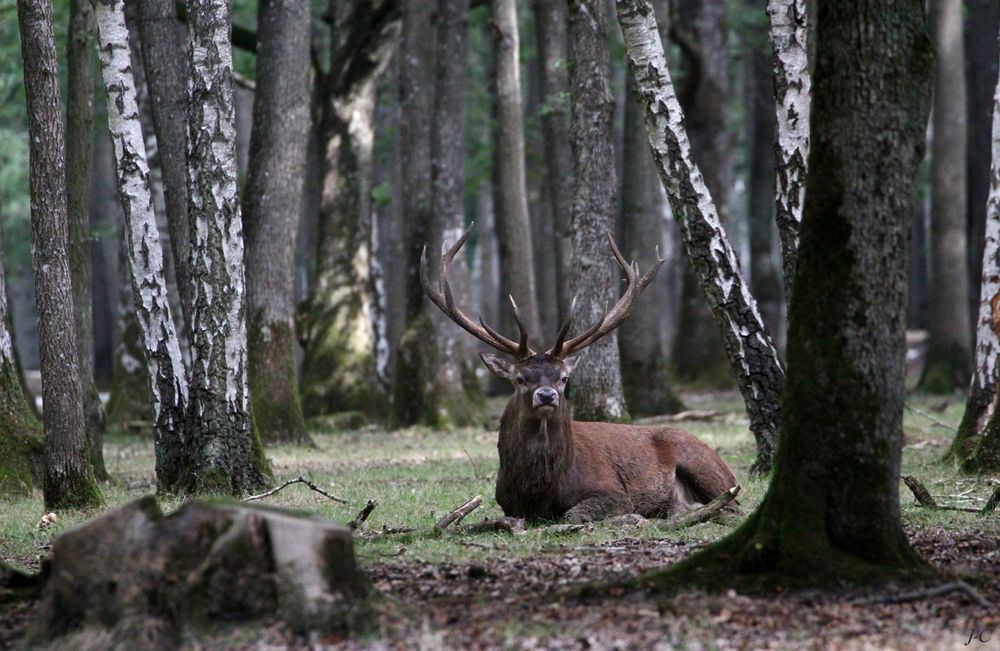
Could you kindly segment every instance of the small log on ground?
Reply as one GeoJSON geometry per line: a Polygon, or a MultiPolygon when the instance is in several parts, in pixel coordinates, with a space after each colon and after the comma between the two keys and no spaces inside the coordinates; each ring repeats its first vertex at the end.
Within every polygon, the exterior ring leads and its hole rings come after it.
{"type": "Polygon", "coordinates": [[[655,521],[655,526],[661,529],[672,530],[685,528],[708,521],[719,515],[737,496],[741,490],[741,486],[737,484],[705,505],[695,509],[671,517],[665,520],[655,521]]]}
{"type": "Polygon", "coordinates": [[[115,648],[175,648],[180,641],[205,630],[255,621],[284,621],[295,631],[344,634],[370,625],[369,584],[356,567],[350,529],[327,520],[256,505],[189,502],[168,517],[162,514],[155,499],[147,496],[56,537],[43,570],[44,586],[36,615],[25,642],[29,649],[46,644],[71,649],[84,639],[102,639],[115,648]]]}
{"type": "Polygon", "coordinates": [[[438,530],[442,530],[454,523],[457,523],[482,504],[482,495],[477,495],[447,514],[434,525],[434,529],[438,530]]]}

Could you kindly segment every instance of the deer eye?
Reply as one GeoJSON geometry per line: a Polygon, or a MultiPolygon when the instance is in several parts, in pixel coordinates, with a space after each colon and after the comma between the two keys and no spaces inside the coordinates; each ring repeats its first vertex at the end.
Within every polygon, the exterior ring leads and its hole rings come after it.
{"type": "Polygon", "coordinates": [[[525,378],[521,376],[517,376],[519,377],[516,377],[515,382],[519,385],[524,385],[525,383],[525,378]]]}
{"type": "Polygon", "coordinates": [[[568,376],[562,376],[560,379],[560,383],[565,384],[566,384],[568,380],[568,376]]]}

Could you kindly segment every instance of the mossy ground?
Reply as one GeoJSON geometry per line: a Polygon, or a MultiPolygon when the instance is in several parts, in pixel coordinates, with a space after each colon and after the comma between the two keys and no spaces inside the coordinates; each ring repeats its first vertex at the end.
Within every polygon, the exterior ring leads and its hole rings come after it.
{"type": "MultiPolygon", "coordinates": [[[[319,514],[343,522],[352,519],[368,498],[380,502],[365,526],[370,533],[384,526],[428,528],[447,511],[479,493],[484,497],[483,506],[467,518],[467,523],[502,515],[492,496],[497,465],[495,424],[504,400],[490,401],[491,427],[440,431],[417,427],[392,432],[371,428],[342,431],[312,430],[316,448],[279,446],[267,450],[277,482],[304,474],[330,493],[348,500],[346,505],[335,503],[299,484],[266,499],[265,503],[319,514]]],[[[581,531],[557,534],[535,526],[525,534],[357,536],[356,551],[360,563],[371,571],[391,566],[392,572],[419,571],[444,565],[473,566],[494,563],[560,562],[567,554],[585,559],[588,550],[614,548],[629,540],[652,549],[709,544],[730,532],[735,524],[711,522],[668,534],[653,528],[623,530],[621,525],[603,523],[581,531]]],[[[979,506],[993,488],[991,479],[961,476],[940,460],[954,433],[907,409],[905,420],[906,443],[902,470],[921,479],[940,502],[979,506]]],[[[744,488],[740,497],[741,509],[749,515],[763,497],[767,482],[748,476],[756,454],[738,393],[686,393],[681,396],[690,409],[717,409],[723,416],[713,421],[689,421],[680,425],[716,448],[735,471],[744,488]]],[[[49,540],[60,532],[94,515],[97,511],[60,511],[58,523],[40,530],[37,522],[46,511],[37,489],[30,495],[0,499],[0,561],[35,570],[49,540]]],[[[106,458],[112,481],[102,486],[108,509],[154,491],[152,442],[113,434],[106,442],[106,458]]],[[[1000,518],[948,511],[929,511],[918,506],[901,483],[902,516],[908,532],[992,539],[1000,538],[1000,518]]],[[[939,412],[940,398],[910,397],[910,403],[945,423],[958,424],[963,406],[958,399],[939,412]]],[[[503,633],[512,644],[529,636],[544,639],[561,631],[526,621],[523,626],[504,624],[503,633]]],[[[623,557],[623,571],[635,576],[652,561],[623,557]]],[[[692,625],[685,627],[692,640],[710,641],[711,630],[692,625]]],[[[161,498],[163,512],[171,512],[181,503],[177,497],[161,498]]],[[[580,585],[589,579],[583,572],[574,580],[580,585]]]]}

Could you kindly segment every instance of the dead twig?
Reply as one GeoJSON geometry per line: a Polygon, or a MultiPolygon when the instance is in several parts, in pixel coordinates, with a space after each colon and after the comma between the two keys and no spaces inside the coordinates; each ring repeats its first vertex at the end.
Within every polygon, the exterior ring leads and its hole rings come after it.
{"type": "Polygon", "coordinates": [[[980,513],[985,516],[993,512],[1000,503],[1000,485],[993,492],[987,501],[980,513]]]}
{"type": "Polygon", "coordinates": [[[369,499],[361,511],[357,514],[355,518],[348,523],[349,528],[352,530],[357,530],[368,518],[372,512],[378,505],[377,501],[369,499]]]}
{"type": "Polygon", "coordinates": [[[442,530],[454,523],[457,523],[482,504],[482,495],[476,495],[458,507],[449,512],[434,525],[434,530],[442,530]]]}
{"type": "Polygon", "coordinates": [[[304,484],[312,490],[333,501],[343,504],[348,504],[346,500],[330,494],[319,487],[311,481],[301,476],[287,481],[277,487],[258,495],[253,495],[242,499],[246,502],[259,500],[268,497],[277,493],[291,485],[298,483],[304,484]]]}
{"type": "Polygon", "coordinates": [[[716,516],[737,497],[741,490],[741,486],[737,484],[702,507],[674,516],[665,520],[653,521],[659,529],[674,530],[688,527],[708,521],[716,516]]]}
{"type": "Polygon", "coordinates": [[[913,406],[908,403],[904,403],[905,408],[923,417],[938,427],[949,430],[951,432],[955,432],[958,428],[948,424],[938,419],[925,411],[913,406]]]}
{"type": "Polygon", "coordinates": [[[478,472],[478,468],[472,456],[464,446],[462,449],[463,452],[469,460],[473,473],[474,477],[477,481],[481,478],[478,472]]]}
{"type": "Polygon", "coordinates": [[[958,580],[941,585],[914,591],[892,595],[884,595],[876,597],[854,599],[850,603],[854,605],[895,604],[935,598],[955,592],[961,592],[977,605],[986,608],[990,608],[994,605],[964,581],[958,580]]]}
{"type": "Polygon", "coordinates": [[[923,484],[911,475],[905,474],[900,477],[914,496],[920,506],[933,510],[945,510],[962,512],[981,513],[981,509],[946,505],[939,505],[923,484]]]}

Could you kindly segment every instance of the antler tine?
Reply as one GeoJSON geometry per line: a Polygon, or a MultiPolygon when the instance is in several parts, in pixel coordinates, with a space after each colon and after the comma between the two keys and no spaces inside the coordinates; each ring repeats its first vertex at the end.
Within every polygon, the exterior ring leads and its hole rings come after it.
{"type": "Polygon", "coordinates": [[[559,357],[572,321],[572,317],[577,299],[575,294],[565,318],[558,332],[555,345],[546,353],[554,357],[559,357]]]}
{"type": "Polygon", "coordinates": [[[639,270],[637,263],[629,263],[623,256],[609,231],[607,237],[614,257],[619,266],[626,275],[628,283],[625,290],[611,310],[601,319],[586,331],[562,344],[558,351],[554,348],[550,354],[559,357],[565,357],[597,341],[615,329],[629,314],[635,299],[650,282],[664,262],[657,249],[656,254],[657,260],[646,273],[640,278],[638,274],[639,270]]]}
{"type": "Polygon", "coordinates": [[[508,295],[509,300],[512,307],[515,320],[519,330],[519,337],[518,352],[519,356],[526,357],[532,355],[533,351],[528,346],[528,330],[525,326],[522,320],[519,309],[512,295],[508,295]]]}
{"type": "Polygon", "coordinates": [[[431,285],[425,246],[422,251],[419,273],[421,284],[425,292],[434,304],[455,323],[484,343],[502,352],[518,355],[520,348],[518,344],[481,323],[478,325],[462,312],[455,303],[450,284],[450,276],[452,261],[470,235],[473,226],[471,223],[458,240],[442,254],[439,286],[437,290],[431,285]]]}

